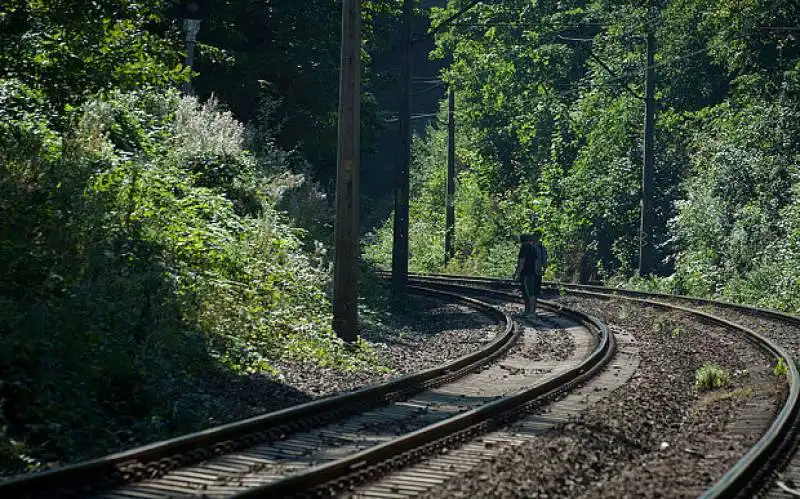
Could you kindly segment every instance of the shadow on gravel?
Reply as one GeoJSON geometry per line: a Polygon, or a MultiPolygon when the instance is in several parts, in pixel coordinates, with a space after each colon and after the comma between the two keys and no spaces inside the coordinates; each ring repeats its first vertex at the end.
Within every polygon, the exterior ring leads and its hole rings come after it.
{"type": "Polygon", "coordinates": [[[519,323],[522,326],[536,329],[536,330],[541,332],[562,330],[564,326],[560,326],[549,321],[544,321],[538,318],[536,319],[520,316],[512,316],[512,319],[519,323]]]}
{"type": "MultiPolygon", "coordinates": [[[[297,472],[311,465],[336,459],[411,432],[495,400],[498,397],[463,396],[433,391],[424,393],[403,402],[371,411],[368,417],[356,416],[345,425],[349,429],[343,434],[341,427],[321,427],[308,434],[301,434],[267,444],[254,447],[214,458],[208,472],[200,469],[194,476],[182,475],[179,480],[173,479],[158,480],[154,483],[143,482],[126,488],[126,497],[143,497],[156,499],[162,497],[186,497],[188,482],[197,481],[193,491],[199,495],[205,486],[199,481],[215,474],[221,469],[229,470],[223,474],[230,476],[227,484],[237,488],[242,485],[245,475],[280,476],[287,472],[287,465],[297,472]],[[357,432],[358,439],[354,440],[350,432],[357,432]]],[[[225,486],[224,482],[216,481],[213,486],[225,486]]]]}
{"type": "Polygon", "coordinates": [[[313,400],[312,396],[268,375],[261,374],[241,375],[221,371],[207,377],[201,385],[193,387],[194,396],[201,396],[207,393],[213,393],[218,403],[220,398],[224,398],[224,404],[215,404],[216,407],[208,408],[212,418],[211,423],[220,423],[274,411],[313,400]]]}
{"type": "MultiPolygon", "coordinates": [[[[426,297],[410,296],[406,303],[384,311],[377,317],[378,321],[372,320],[362,320],[362,335],[367,341],[399,346],[411,346],[432,337],[451,331],[480,330],[495,325],[495,321],[484,315],[459,304],[451,304],[426,297]]],[[[471,341],[467,340],[463,342],[479,344],[483,341],[471,341]]]]}
{"type": "Polygon", "coordinates": [[[440,302],[431,301],[426,303],[419,303],[419,307],[407,316],[389,317],[385,324],[395,331],[378,331],[371,335],[371,339],[388,343],[395,342],[404,344],[402,333],[398,336],[397,332],[406,329],[413,331],[413,335],[418,337],[435,336],[447,331],[481,329],[492,325],[493,321],[487,317],[469,311],[456,309],[452,306],[445,306],[440,302]]]}
{"type": "MultiPolygon", "coordinates": [[[[418,401],[445,407],[464,408],[471,408],[480,406],[498,399],[501,396],[468,396],[432,390],[410,398],[409,402],[413,403],[418,401]]],[[[437,407],[436,411],[439,412],[441,410],[437,407]]]]}
{"type": "MultiPolygon", "coordinates": [[[[359,284],[360,288],[360,301],[379,318],[384,325],[395,330],[409,329],[419,331],[424,331],[424,335],[434,335],[445,331],[457,329],[479,329],[486,326],[489,321],[482,314],[476,314],[463,305],[449,304],[445,301],[417,295],[409,294],[407,300],[398,300],[393,298],[390,282],[378,276],[375,268],[366,262],[362,262],[359,284]]],[[[392,334],[384,338],[370,331],[370,340],[385,341],[391,339],[392,334]]]]}

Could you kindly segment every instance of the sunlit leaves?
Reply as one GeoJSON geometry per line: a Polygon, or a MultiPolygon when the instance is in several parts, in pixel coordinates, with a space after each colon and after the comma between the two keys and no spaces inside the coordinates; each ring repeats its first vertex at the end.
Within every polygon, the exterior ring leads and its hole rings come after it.
{"type": "Polygon", "coordinates": [[[2,81],[0,87],[0,270],[4,277],[0,291],[0,369],[7,375],[0,384],[3,402],[17,419],[0,422],[10,433],[0,433],[0,459],[5,467],[37,466],[42,456],[86,457],[131,444],[128,433],[155,440],[197,428],[206,413],[200,407],[182,415],[171,409],[180,389],[212,373],[273,372],[276,359],[292,356],[346,370],[364,365],[367,357],[347,351],[331,330],[330,305],[325,293],[329,277],[327,267],[318,256],[305,251],[301,235],[275,208],[270,181],[262,172],[285,170],[285,154],[262,142],[260,162],[242,150],[243,127],[211,102],[204,105],[173,92],[115,92],[68,110],[69,132],[60,133],[51,129],[45,95],[15,81],[2,81]],[[74,428],[100,426],[111,430],[102,436],[76,433],[74,428]],[[42,427],[50,421],[60,421],[64,428],[42,427]],[[27,440],[20,446],[11,445],[18,434],[27,440]]]}
{"type": "Polygon", "coordinates": [[[162,3],[157,1],[130,3],[108,0],[93,2],[27,2],[24,6],[12,4],[2,6],[3,16],[0,21],[10,24],[13,29],[9,30],[0,27],[0,41],[3,45],[0,55],[0,76],[18,78],[32,87],[41,89],[59,107],[81,101],[98,92],[115,88],[133,89],[143,85],[152,85],[161,88],[181,82],[188,74],[180,64],[177,40],[164,35],[161,14],[162,3]]]}

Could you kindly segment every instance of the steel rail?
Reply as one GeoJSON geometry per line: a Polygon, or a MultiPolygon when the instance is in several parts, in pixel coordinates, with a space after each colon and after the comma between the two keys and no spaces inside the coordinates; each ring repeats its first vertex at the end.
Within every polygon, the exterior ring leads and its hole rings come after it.
{"type": "MultiPolygon", "coordinates": [[[[755,444],[728,471],[700,496],[703,499],[711,499],[737,497],[752,497],[773,470],[772,462],[792,446],[792,436],[796,433],[800,420],[800,374],[794,359],[783,347],[753,330],[703,311],[629,295],[565,288],[575,294],[603,297],[614,297],[626,300],[675,309],[694,314],[712,322],[744,332],[746,339],[777,359],[783,359],[788,369],[789,392],[782,408],[767,430],[755,444]]],[[[742,310],[746,307],[727,303],[702,300],[703,303],[718,305],[742,310]]],[[[750,308],[759,315],[772,315],[783,316],[779,312],[750,308]]],[[[658,294],[659,299],[669,299],[670,295],[658,294]]]]}
{"type": "MultiPolygon", "coordinates": [[[[751,497],[767,479],[780,460],[785,459],[794,447],[796,438],[800,433],[800,374],[792,355],[781,346],[751,329],[702,311],[646,298],[653,297],[664,300],[680,300],[731,309],[750,314],[769,317],[800,326],[800,318],[779,311],[681,295],[674,295],[554,282],[548,282],[548,287],[559,288],[577,295],[621,299],[659,307],[680,310],[703,318],[711,322],[740,331],[746,339],[777,359],[782,359],[788,369],[789,392],[783,406],[768,429],[750,450],[713,485],[702,494],[702,499],[710,499],[734,497],[751,497]]],[[[481,278],[438,274],[410,274],[410,280],[424,283],[447,282],[474,283],[494,288],[499,287],[510,288],[516,284],[508,279],[481,278]]]]}
{"type": "MultiPolygon", "coordinates": [[[[575,387],[593,377],[608,364],[613,357],[616,349],[616,343],[614,337],[600,320],[586,314],[553,302],[542,300],[543,307],[574,319],[586,327],[597,331],[598,341],[592,353],[577,366],[532,387],[402,436],[385,443],[343,458],[234,495],[230,499],[255,499],[303,495],[328,489],[328,493],[332,494],[367,478],[382,474],[398,464],[429,453],[452,442],[459,441],[494,429],[528,411],[533,406],[539,404],[575,387]]],[[[483,293],[515,299],[515,295],[498,291],[478,290],[483,293]]],[[[460,289],[453,285],[445,287],[451,290],[460,289]]]]}
{"type": "Polygon", "coordinates": [[[318,426],[328,421],[372,407],[391,402],[408,395],[464,376],[506,352],[520,335],[510,317],[498,309],[476,299],[418,286],[409,286],[409,292],[460,302],[479,310],[503,324],[503,329],[492,342],[481,349],[444,364],[416,373],[405,375],[388,382],[317,400],[258,416],[143,446],[92,460],[42,472],[20,475],[0,483],[0,498],[20,498],[73,496],[134,481],[130,479],[131,469],[141,473],[141,468],[145,466],[148,478],[163,474],[167,471],[241,448],[272,440],[304,427],[318,426]]]}
{"type": "MultiPolygon", "coordinates": [[[[653,298],[679,300],[727,308],[765,317],[769,317],[795,325],[800,326],[800,317],[777,310],[725,301],[684,295],[642,291],[593,285],[568,283],[560,281],[543,281],[542,285],[551,288],[560,288],[571,290],[597,291],[603,293],[611,293],[626,296],[636,296],[644,298],[653,298]]],[[[514,286],[517,282],[509,279],[437,273],[423,273],[409,272],[409,278],[430,279],[446,279],[458,282],[482,284],[501,289],[508,289],[514,286]]],[[[391,275],[386,271],[378,271],[378,275],[391,275]]]]}

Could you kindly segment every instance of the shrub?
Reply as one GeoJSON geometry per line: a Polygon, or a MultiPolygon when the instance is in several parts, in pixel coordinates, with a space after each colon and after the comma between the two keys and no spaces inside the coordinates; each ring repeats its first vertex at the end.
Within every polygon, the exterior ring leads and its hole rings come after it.
{"type": "Polygon", "coordinates": [[[64,133],[55,132],[31,90],[5,81],[0,87],[1,108],[8,118],[0,123],[0,276],[0,371],[4,372],[0,393],[6,420],[1,420],[0,458],[9,469],[29,468],[50,460],[77,459],[129,445],[133,436],[143,442],[198,428],[208,419],[200,408],[187,414],[172,407],[187,385],[219,369],[241,373],[274,370],[270,363],[282,357],[298,357],[341,369],[356,368],[370,361],[363,348],[350,353],[331,331],[330,305],[325,293],[329,279],[328,267],[316,253],[303,251],[302,231],[292,227],[275,208],[269,180],[253,156],[242,150],[243,127],[209,103],[203,105],[175,93],[115,92],[72,111],[63,120],[71,124],[64,133]]]}
{"type": "Polygon", "coordinates": [[[772,373],[776,376],[788,376],[789,372],[789,368],[784,359],[784,358],[780,357],[782,358],[778,358],[775,366],[772,373]]]}
{"type": "Polygon", "coordinates": [[[719,366],[712,364],[706,364],[697,370],[695,374],[695,388],[699,390],[710,390],[719,388],[725,386],[729,380],[727,373],[719,366]]]}

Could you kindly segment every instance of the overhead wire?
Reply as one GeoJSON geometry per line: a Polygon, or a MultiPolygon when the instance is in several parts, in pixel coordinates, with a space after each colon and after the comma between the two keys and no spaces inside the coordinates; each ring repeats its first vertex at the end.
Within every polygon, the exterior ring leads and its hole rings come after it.
{"type": "MultiPolygon", "coordinates": [[[[413,115],[409,118],[412,120],[425,119],[427,118],[438,117],[438,113],[427,113],[423,114],[413,115]]],[[[384,120],[384,123],[396,123],[400,121],[398,117],[388,119],[384,120]]],[[[442,121],[438,119],[434,121],[442,121]]]]}
{"type": "MultiPolygon", "coordinates": [[[[415,39],[415,43],[429,38],[449,26],[482,27],[502,26],[517,27],[533,26],[538,24],[527,23],[515,21],[502,22],[494,21],[489,21],[482,23],[455,23],[459,18],[483,0],[472,0],[452,15],[431,29],[422,37],[415,39]]],[[[708,46],[682,55],[660,60],[652,65],[638,69],[636,73],[648,69],[654,69],[683,60],[687,60],[698,55],[709,51],[712,48],[708,46]]],[[[613,76],[611,79],[605,80],[601,83],[609,84],[635,76],[635,73],[627,72],[617,75],[595,54],[590,50],[588,54],[595,61],[607,72],[613,76]]],[[[629,29],[619,35],[620,38],[628,37],[643,28],[650,26],[659,21],[656,17],[650,17],[629,29]]],[[[579,23],[573,24],[555,25],[563,29],[568,28],[577,30],[586,27],[603,27],[602,23],[579,23]]],[[[761,26],[757,29],[779,31],[800,31],[800,26],[761,26]]],[[[580,82],[559,93],[568,95],[586,88],[586,82],[580,82]]],[[[443,84],[440,79],[421,78],[416,81],[431,84],[434,89],[443,84]]],[[[626,82],[624,89],[638,99],[642,99],[626,82]]],[[[413,116],[412,119],[419,119],[432,116],[430,115],[413,116]]],[[[576,39],[573,41],[591,41],[591,39],[576,39]]],[[[566,36],[561,38],[569,40],[566,36]]],[[[427,89],[420,92],[431,90],[427,89]]]]}
{"type": "MultiPolygon", "coordinates": [[[[561,96],[567,96],[572,94],[576,94],[582,90],[588,90],[597,83],[589,82],[585,78],[571,85],[563,86],[555,86],[561,96]]],[[[647,69],[652,69],[681,60],[685,60],[700,54],[709,50],[709,48],[693,51],[688,53],[655,63],[651,66],[647,66],[637,71],[638,72],[647,69]]],[[[630,73],[626,73],[610,79],[604,80],[599,83],[608,84],[636,75],[630,73]]],[[[641,97],[631,90],[632,95],[640,99],[641,97]]]]}
{"type": "Polygon", "coordinates": [[[457,12],[435,26],[430,29],[423,39],[429,38],[433,36],[440,31],[444,29],[455,21],[468,11],[474,7],[483,0],[471,0],[457,12]]]}
{"type": "Polygon", "coordinates": [[[445,84],[444,82],[440,82],[437,84],[432,84],[427,86],[427,87],[417,91],[413,92],[413,95],[418,95],[437,90],[441,89],[445,84]]]}
{"type": "MultiPolygon", "coordinates": [[[[614,77],[610,79],[602,81],[602,84],[611,84],[634,76],[644,70],[658,68],[684,60],[688,60],[698,55],[708,52],[712,48],[707,45],[706,47],[676,56],[663,59],[651,65],[638,69],[636,73],[628,72],[618,75],[590,49],[588,54],[591,59],[595,61],[608,73],[614,77]]],[[[512,21],[508,22],[489,21],[482,23],[454,23],[458,18],[481,1],[477,0],[469,3],[455,14],[429,31],[423,39],[430,37],[449,25],[469,27],[489,27],[502,26],[515,27],[540,26],[536,24],[512,21]]],[[[582,81],[561,89],[555,88],[562,97],[577,93],[597,85],[593,82],[582,81]]],[[[654,16],[646,20],[618,35],[621,38],[626,38],[643,28],[650,27],[660,20],[654,16]]],[[[800,26],[761,26],[757,29],[764,31],[768,30],[782,32],[800,31],[800,26]]],[[[572,29],[579,30],[585,27],[604,27],[599,23],[580,23],[571,25],[557,25],[562,29],[572,29]]],[[[411,119],[421,119],[433,117],[437,117],[436,122],[442,122],[438,118],[438,113],[415,115],[411,119]]],[[[629,84],[625,82],[624,89],[637,99],[644,99],[631,88],[629,84]]],[[[545,87],[545,92],[550,98],[554,98],[550,89],[545,87]]],[[[592,41],[592,39],[576,39],[573,41],[592,41]]],[[[420,80],[429,83],[436,83],[436,80],[420,80]]],[[[431,85],[435,89],[440,85],[431,85]]],[[[387,122],[395,122],[396,118],[387,122]]],[[[568,120],[572,121],[571,117],[567,116],[568,120]]],[[[431,90],[427,89],[421,92],[431,90]]]]}

